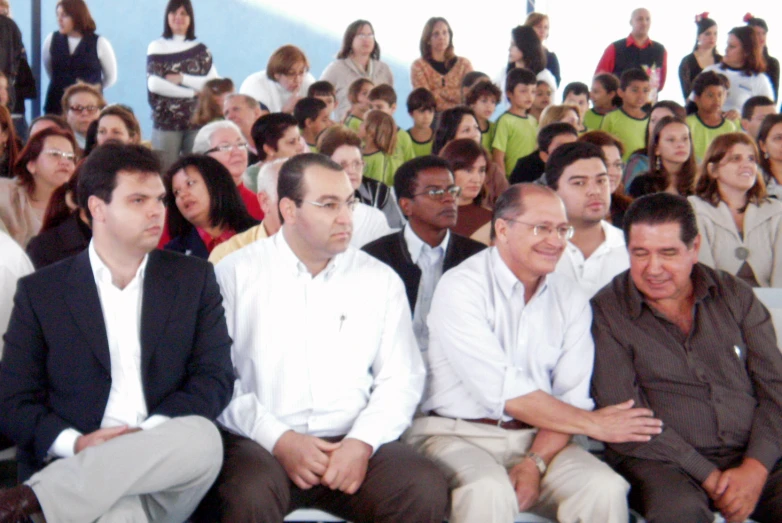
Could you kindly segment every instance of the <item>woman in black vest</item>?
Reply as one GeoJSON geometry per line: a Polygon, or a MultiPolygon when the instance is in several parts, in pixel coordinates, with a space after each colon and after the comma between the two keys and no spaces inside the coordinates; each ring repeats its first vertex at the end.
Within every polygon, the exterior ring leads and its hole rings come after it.
{"type": "Polygon", "coordinates": [[[117,78],[117,65],[115,53],[107,39],[95,33],[96,25],[90,14],[89,10],[83,0],[59,0],[56,11],[59,30],[49,35],[44,41],[42,51],[44,65],[49,76],[50,82],[43,111],[48,114],[61,114],[61,101],[64,91],[79,80],[106,88],[114,84],[117,78]]]}

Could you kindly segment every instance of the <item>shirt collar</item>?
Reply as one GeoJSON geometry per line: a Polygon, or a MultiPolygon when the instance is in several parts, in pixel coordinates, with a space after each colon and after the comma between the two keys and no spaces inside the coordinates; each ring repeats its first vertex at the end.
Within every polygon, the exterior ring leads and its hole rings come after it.
{"type": "Polygon", "coordinates": [[[625,243],[624,234],[622,230],[612,225],[606,221],[602,219],[601,224],[605,237],[604,244],[609,248],[624,247],[625,243]]]}
{"type": "MultiPolygon", "coordinates": [[[[700,302],[706,298],[713,295],[712,290],[716,288],[717,284],[712,275],[708,273],[700,263],[696,263],[693,267],[691,275],[693,286],[694,303],[700,302]]],[[[630,271],[626,271],[628,296],[627,294],[628,306],[632,319],[638,319],[642,312],[644,304],[651,309],[646,303],[644,295],[638,289],[633,281],[630,271]]]]}
{"type": "Polygon", "coordinates": [[[196,226],[195,228],[199,236],[206,247],[208,252],[210,252],[218,245],[228,240],[235,234],[232,229],[228,228],[217,237],[212,237],[206,230],[196,226]]]}
{"type": "Polygon", "coordinates": [[[653,41],[649,37],[646,42],[643,46],[639,45],[632,35],[631,33],[627,38],[626,43],[626,47],[630,47],[634,46],[639,48],[640,49],[644,49],[652,45],[653,41]]]}
{"type": "Polygon", "coordinates": [[[443,255],[445,254],[450,237],[450,231],[446,229],[446,235],[440,244],[436,247],[432,248],[417,236],[410,225],[405,225],[403,234],[411,258],[413,263],[417,263],[425,246],[429,247],[433,250],[441,247],[443,255]]]}
{"type": "MultiPolygon", "coordinates": [[[[289,269],[294,276],[306,275],[312,278],[313,277],[306,265],[299,259],[293,251],[285,238],[284,226],[272,237],[279,254],[283,265],[289,269]]],[[[344,253],[340,253],[333,257],[328,263],[326,267],[318,276],[322,275],[325,280],[329,279],[339,265],[344,253]]]]}
{"type": "MultiPolygon", "coordinates": [[[[94,239],[89,242],[88,253],[90,263],[96,283],[101,283],[113,285],[113,280],[110,269],[107,267],[98,254],[94,246],[94,239]]],[[[149,255],[147,253],[142,260],[133,280],[138,279],[140,283],[143,279],[149,255]]]]}
{"type": "MultiPolygon", "coordinates": [[[[493,269],[493,276],[496,282],[506,299],[510,300],[517,289],[522,291],[523,296],[524,284],[520,281],[506,264],[500,255],[496,247],[490,247],[491,265],[493,269]]],[[[548,281],[548,274],[542,278],[533,297],[542,294],[547,287],[548,281]]]]}

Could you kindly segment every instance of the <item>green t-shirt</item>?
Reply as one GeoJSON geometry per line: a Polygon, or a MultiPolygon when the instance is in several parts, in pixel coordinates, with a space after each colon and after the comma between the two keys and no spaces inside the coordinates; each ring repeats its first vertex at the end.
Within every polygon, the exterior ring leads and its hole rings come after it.
{"type": "Polygon", "coordinates": [[[589,109],[585,114],[583,123],[587,130],[588,131],[596,130],[600,130],[602,122],[606,115],[595,112],[594,109],[589,109]]]}
{"type": "Polygon", "coordinates": [[[495,135],[492,144],[492,149],[503,151],[505,155],[505,166],[506,176],[509,176],[519,159],[532,153],[537,148],[537,121],[532,116],[521,117],[506,111],[497,121],[495,135]]]}
{"type": "Polygon", "coordinates": [[[605,115],[602,123],[600,129],[609,133],[621,141],[624,147],[623,161],[626,163],[632,153],[639,149],[644,149],[646,146],[645,140],[646,130],[648,123],[648,116],[642,119],[638,119],[630,116],[622,109],[618,109],[605,115]]]}
{"type": "Polygon", "coordinates": [[[344,125],[355,132],[358,132],[360,126],[363,121],[363,119],[357,117],[351,114],[350,113],[344,121],[344,125]]]}
{"type": "Polygon", "coordinates": [[[496,130],[497,122],[493,122],[489,121],[488,125],[486,130],[481,130],[481,144],[490,154],[492,150],[492,145],[496,134],[496,130]]]}
{"type": "Polygon", "coordinates": [[[363,176],[379,181],[393,188],[394,175],[399,165],[392,157],[380,151],[377,152],[369,154],[365,154],[363,157],[365,165],[363,176]]]}
{"type": "Polygon", "coordinates": [[[308,148],[309,148],[310,152],[314,153],[318,153],[317,145],[313,144],[307,144],[308,148]]]}
{"type": "Polygon", "coordinates": [[[413,147],[413,142],[411,137],[408,132],[400,128],[397,128],[396,145],[393,156],[398,166],[403,163],[416,157],[413,147]]]}
{"type": "Polygon", "coordinates": [[[715,127],[711,127],[705,124],[696,113],[687,116],[686,120],[691,132],[693,148],[697,163],[702,161],[710,144],[719,135],[738,131],[735,125],[732,121],[723,118],[722,123],[715,127]]]}
{"type": "Polygon", "coordinates": [[[424,142],[419,142],[415,140],[408,129],[407,133],[410,138],[413,152],[415,157],[427,156],[432,154],[432,149],[433,143],[434,133],[432,133],[432,137],[428,141],[424,142]]]}

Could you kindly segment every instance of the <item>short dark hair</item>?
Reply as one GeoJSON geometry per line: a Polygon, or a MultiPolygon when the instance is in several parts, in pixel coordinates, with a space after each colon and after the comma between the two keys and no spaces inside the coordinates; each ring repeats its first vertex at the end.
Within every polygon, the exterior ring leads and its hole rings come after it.
{"type": "Polygon", "coordinates": [[[524,213],[524,203],[522,198],[522,194],[526,185],[531,185],[524,183],[520,183],[512,185],[501,194],[495,202],[492,215],[490,229],[490,238],[492,241],[496,239],[496,223],[497,219],[512,219],[524,213]]]}
{"type": "Polygon", "coordinates": [[[513,93],[517,85],[530,85],[535,86],[537,82],[536,74],[529,69],[521,68],[515,68],[508,72],[506,78],[505,93],[513,93]]]}
{"type": "Polygon", "coordinates": [[[431,91],[423,87],[420,87],[413,90],[409,95],[406,102],[408,113],[412,114],[416,110],[436,110],[436,100],[431,91]]]}
{"type": "Polygon", "coordinates": [[[374,87],[368,94],[368,99],[371,101],[381,100],[386,102],[390,106],[397,104],[397,96],[393,87],[387,84],[381,84],[374,87]]]}
{"type": "Polygon", "coordinates": [[[643,82],[650,82],[650,78],[646,72],[639,68],[632,68],[626,70],[621,74],[620,81],[620,89],[625,90],[629,87],[631,83],[636,81],[643,82]]]}
{"type": "Polygon", "coordinates": [[[286,113],[271,113],[262,116],[256,120],[251,129],[251,135],[256,145],[257,153],[260,160],[266,160],[267,154],[263,149],[263,145],[267,145],[276,151],[278,142],[289,128],[298,126],[298,122],[294,116],[286,113]]]}
{"type": "Polygon", "coordinates": [[[575,95],[586,95],[588,101],[590,100],[589,87],[585,83],[581,82],[572,82],[568,84],[564,89],[562,98],[563,102],[567,97],[571,93],[575,95]]]}
{"type": "Polygon", "coordinates": [[[772,106],[776,107],[775,102],[766,96],[753,96],[746,100],[746,101],[742,107],[742,113],[741,115],[742,119],[751,120],[753,117],[755,108],[760,107],[772,106]]]}
{"type": "Polygon", "coordinates": [[[437,155],[447,143],[454,139],[459,126],[464,116],[469,115],[473,117],[477,123],[477,119],[474,112],[471,108],[464,105],[460,105],[445,110],[440,115],[439,121],[436,128],[433,140],[432,153],[437,155]]]}
{"type": "Polygon", "coordinates": [[[727,90],[730,86],[729,80],[725,75],[712,71],[704,71],[697,75],[693,81],[692,86],[692,92],[697,96],[701,96],[709,86],[723,87],[727,90]]]}
{"type": "Polygon", "coordinates": [[[132,173],[153,173],[161,177],[161,166],[159,160],[149,148],[140,145],[132,144],[127,145],[110,142],[95,148],[80,167],[77,193],[79,207],[86,213],[88,220],[92,223],[92,218],[88,205],[89,196],[95,196],[107,203],[111,203],[112,194],[117,185],[117,176],[120,171],[126,171],[132,173]]]}
{"type": "Polygon", "coordinates": [[[418,174],[426,169],[435,168],[442,168],[451,171],[448,161],[437,156],[429,155],[414,158],[402,164],[396,171],[394,177],[394,188],[397,198],[406,198],[411,199],[414,197],[418,174]]]}
{"type": "MultiPolygon", "coordinates": [[[[305,153],[293,157],[287,160],[280,169],[277,185],[278,202],[285,198],[294,201],[297,207],[302,204],[305,192],[304,181],[305,170],[314,165],[326,168],[335,171],[343,171],[342,167],[337,163],[327,156],[317,153],[305,153]]],[[[280,221],[284,224],[284,219],[280,212],[280,221]]]]}
{"type": "Polygon", "coordinates": [[[625,213],[623,226],[625,241],[629,247],[631,228],[635,224],[659,225],[669,223],[678,223],[680,227],[680,238],[684,244],[690,247],[698,234],[698,228],[695,213],[692,207],[685,197],[663,192],[643,196],[635,200],[625,213]]]}
{"type": "Polygon", "coordinates": [[[555,122],[541,128],[538,133],[537,140],[538,149],[542,152],[547,152],[551,144],[557,136],[568,134],[578,138],[578,132],[574,126],[565,122],[555,122]]]}
{"type": "Polygon", "coordinates": [[[168,23],[168,15],[173,12],[177,11],[180,7],[184,7],[190,19],[190,23],[187,30],[185,38],[187,40],[196,40],[195,29],[195,21],[193,8],[190,0],[169,0],[169,1],[166,7],[164,18],[164,30],[162,34],[163,38],[169,39],[173,37],[173,33],[168,23]]]}
{"type": "Polygon", "coordinates": [[[326,96],[331,96],[336,98],[336,93],[335,88],[333,84],[329,82],[324,80],[319,80],[310,85],[307,91],[307,97],[326,96]]]}
{"type": "Polygon", "coordinates": [[[489,80],[481,80],[471,87],[465,99],[465,104],[471,106],[478,102],[479,99],[484,96],[490,96],[494,98],[496,103],[500,102],[502,98],[502,92],[494,83],[489,80]]]}
{"type": "Polygon", "coordinates": [[[551,154],[546,164],[545,177],[546,182],[549,188],[553,190],[558,190],[558,183],[565,169],[577,161],[586,159],[599,158],[605,166],[606,162],[605,155],[602,148],[587,142],[577,142],[564,144],[556,148],[551,154]]]}
{"type": "Polygon", "coordinates": [[[318,98],[310,97],[301,98],[295,105],[294,110],[294,118],[297,120],[299,129],[304,129],[307,120],[313,120],[317,118],[321,111],[327,108],[327,104],[318,98]]]}
{"type": "Polygon", "coordinates": [[[167,208],[169,232],[172,238],[188,233],[192,230],[193,226],[181,213],[177,207],[173,193],[173,178],[181,170],[191,167],[195,168],[201,175],[210,198],[209,213],[209,218],[211,226],[226,226],[232,229],[237,233],[243,232],[259,223],[248,212],[228,169],[217,160],[206,155],[194,154],[179,158],[168,170],[163,178],[168,200],[167,208]]]}
{"type": "Polygon", "coordinates": [[[463,88],[472,88],[481,78],[489,79],[488,75],[480,71],[471,71],[466,73],[462,79],[461,86],[463,88]]]}

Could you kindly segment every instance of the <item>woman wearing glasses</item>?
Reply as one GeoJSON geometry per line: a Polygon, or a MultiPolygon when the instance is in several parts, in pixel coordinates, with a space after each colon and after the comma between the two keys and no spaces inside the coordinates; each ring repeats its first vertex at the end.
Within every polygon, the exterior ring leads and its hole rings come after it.
{"type": "Polygon", "coordinates": [[[179,156],[190,152],[196,132],[191,121],[196,106],[198,93],[210,79],[219,77],[208,47],[196,39],[194,13],[190,0],[169,0],[165,11],[164,28],[162,37],[150,43],[147,52],[147,79],[148,97],[152,110],[153,127],[152,144],[154,149],[162,152],[162,161],[164,168],[170,166],[179,156]]]}
{"type": "Polygon", "coordinates": [[[99,85],[104,89],[113,85],[117,79],[117,60],[113,49],[107,38],[96,35],[96,25],[84,0],[62,0],[57,3],[56,10],[57,21],[59,28],[45,39],[42,46],[42,55],[44,66],[50,79],[44,107],[44,113],[55,114],[59,113],[61,100],[66,89],[78,81],[99,85]]]}
{"type": "Polygon", "coordinates": [[[173,164],[163,179],[168,197],[168,229],[172,238],[163,248],[207,259],[213,248],[235,235],[259,224],[247,211],[240,197],[229,171],[217,160],[203,155],[191,155],[182,158],[173,164]]]}
{"type": "Polygon", "coordinates": [[[267,106],[270,113],[281,112],[292,114],[297,101],[307,95],[307,91],[310,85],[315,82],[315,78],[309,72],[309,62],[302,50],[292,45],[284,45],[276,50],[270,57],[265,70],[251,74],[242,82],[239,93],[251,96],[261,103],[267,106]]]}
{"type": "Polygon", "coordinates": [[[83,150],[86,148],[87,136],[90,125],[98,118],[101,110],[105,107],[106,103],[99,89],[95,86],[81,82],[77,82],[66,89],[62,99],[62,113],[75,137],[78,147],[83,150]]]}
{"type": "Polygon", "coordinates": [[[372,24],[365,20],[356,20],[348,26],[344,34],[342,46],[337,55],[337,59],[327,66],[320,79],[330,82],[334,86],[338,104],[336,110],[338,120],[342,121],[351,106],[348,96],[348,89],[353,82],[361,78],[367,79],[375,85],[387,84],[393,87],[393,76],[389,66],[380,60],[380,47],[376,40],[372,24]]]}
{"type": "Polygon", "coordinates": [[[488,245],[490,244],[489,234],[492,211],[481,204],[485,193],[484,186],[487,167],[490,163],[490,159],[485,149],[472,139],[460,139],[450,142],[438,155],[448,161],[454,174],[454,183],[462,190],[458,195],[458,216],[456,226],[452,229],[454,233],[464,236],[488,245]]]}
{"type": "Polygon", "coordinates": [[[32,237],[38,234],[52,193],[71,178],[74,172],[77,146],[72,134],[56,128],[50,128],[39,132],[32,136],[18,157],[14,167],[15,179],[0,178],[0,220],[12,237],[24,248],[32,237]]]}

